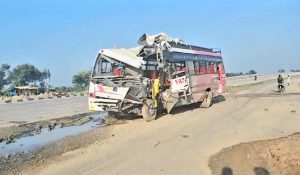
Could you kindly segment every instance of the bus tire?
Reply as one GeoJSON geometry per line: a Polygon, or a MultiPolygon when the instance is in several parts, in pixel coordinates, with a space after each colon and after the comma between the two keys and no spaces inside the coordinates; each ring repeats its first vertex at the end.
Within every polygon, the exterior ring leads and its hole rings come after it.
{"type": "Polygon", "coordinates": [[[109,114],[107,115],[109,119],[110,118],[117,118],[118,117],[118,113],[116,112],[108,111],[107,113],[109,114]]]}
{"type": "Polygon", "coordinates": [[[211,91],[208,91],[206,94],[205,98],[203,100],[200,105],[201,108],[209,108],[212,104],[212,99],[213,95],[211,91]]]}
{"type": "Polygon", "coordinates": [[[144,119],[148,122],[153,121],[151,120],[155,120],[157,114],[157,110],[158,109],[154,108],[154,101],[151,99],[147,99],[145,104],[143,104],[142,109],[142,115],[144,119]]]}

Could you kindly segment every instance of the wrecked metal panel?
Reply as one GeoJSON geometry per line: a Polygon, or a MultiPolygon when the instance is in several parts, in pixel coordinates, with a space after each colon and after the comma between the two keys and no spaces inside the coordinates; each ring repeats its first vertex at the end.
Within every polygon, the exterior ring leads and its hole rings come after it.
{"type": "Polygon", "coordinates": [[[138,47],[138,48],[127,49],[121,48],[123,49],[104,49],[99,51],[99,54],[106,56],[113,59],[127,64],[136,68],[141,68],[142,65],[146,63],[145,62],[142,57],[139,57],[137,56],[140,50],[138,49],[142,47],[138,47]]]}
{"type": "Polygon", "coordinates": [[[165,42],[170,42],[181,43],[182,45],[183,41],[177,38],[172,38],[167,35],[168,34],[162,33],[157,33],[159,34],[152,35],[144,34],[139,38],[138,43],[140,45],[147,46],[151,46],[156,43],[165,42]]]}
{"type": "Polygon", "coordinates": [[[177,48],[171,48],[171,51],[174,52],[185,53],[192,54],[201,55],[212,56],[217,57],[221,57],[221,54],[219,53],[210,52],[204,51],[200,51],[187,49],[177,48]]]}

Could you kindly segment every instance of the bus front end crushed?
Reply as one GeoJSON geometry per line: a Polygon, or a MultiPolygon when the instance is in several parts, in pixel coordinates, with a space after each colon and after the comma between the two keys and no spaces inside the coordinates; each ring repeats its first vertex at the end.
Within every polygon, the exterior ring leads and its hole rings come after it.
{"type": "Polygon", "coordinates": [[[141,108],[143,96],[142,94],[143,90],[143,87],[139,79],[134,78],[122,77],[113,77],[107,78],[93,78],[90,83],[89,92],[89,110],[114,112],[120,114],[129,114],[140,115],[141,111],[139,109],[141,108]]]}
{"type": "Polygon", "coordinates": [[[119,107],[122,102],[123,102],[126,95],[129,89],[128,87],[116,87],[106,86],[102,84],[96,84],[92,82],[90,82],[89,91],[89,110],[100,111],[110,111],[119,112],[119,107]]]}

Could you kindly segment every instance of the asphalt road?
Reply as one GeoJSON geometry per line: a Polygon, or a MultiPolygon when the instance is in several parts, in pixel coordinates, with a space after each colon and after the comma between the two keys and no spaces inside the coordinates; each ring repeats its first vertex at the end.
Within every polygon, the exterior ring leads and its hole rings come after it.
{"type": "MultiPolygon", "coordinates": [[[[88,106],[87,97],[78,96],[80,97],[75,97],[56,99],[49,99],[37,101],[29,101],[14,103],[7,104],[3,103],[0,103],[0,127],[4,127],[9,126],[16,125],[21,122],[31,122],[50,119],[63,117],[83,113],[88,112],[88,106]]],[[[244,84],[255,83],[254,80],[248,78],[242,77],[233,77],[228,80],[227,86],[232,86],[244,84]]],[[[275,75],[262,75],[259,81],[265,81],[270,79],[276,77],[275,75]]],[[[292,75],[299,75],[296,73],[292,75]]],[[[277,85],[270,85],[275,87],[277,85]]]]}
{"type": "Polygon", "coordinates": [[[88,102],[86,96],[78,96],[80,97],[75,97],[56,99],[50,99],[35,101],[29,101],[16,103],[4,104],[0,104],[0,127],[3,127],[15,125],[21,122],[31,122],[50,119],[64,117],[82,113],[89,112],[88,107],[88,102]]]}

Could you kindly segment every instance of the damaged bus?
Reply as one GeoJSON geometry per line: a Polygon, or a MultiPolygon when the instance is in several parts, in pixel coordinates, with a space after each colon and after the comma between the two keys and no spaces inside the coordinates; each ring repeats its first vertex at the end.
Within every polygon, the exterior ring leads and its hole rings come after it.
{"type": "Polygon", "coordinates": [[[213,49],[195,46],[184,43],[182,40],[171,38],[167,35],[163,33],[151,36],[146,34],[142,35],[138,41],[139,46],[129,49],[103,49],[98,52],[94,66],[91,75],[89,90],[89,110],[106,111],[112,114],[126,114],[141,115],[147,121],[154,120],[159,112],[164,111],[168,113],[175,107],[195,103],[199,103],[199,107],[207,108],[211,106],[213,97],[221,95],[225,92],[225,73],[224,66],[220,50],[213,49]]]}

